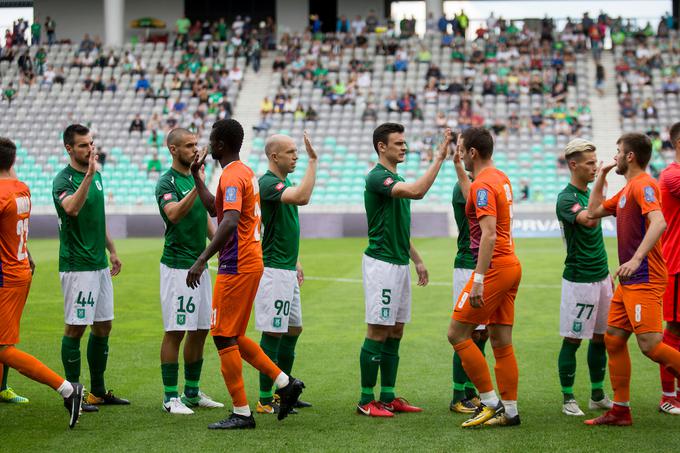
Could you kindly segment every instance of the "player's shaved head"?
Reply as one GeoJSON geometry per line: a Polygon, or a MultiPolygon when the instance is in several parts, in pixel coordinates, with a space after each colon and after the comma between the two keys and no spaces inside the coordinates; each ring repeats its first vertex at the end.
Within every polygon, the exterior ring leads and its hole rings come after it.
{"type": "Polygon", "coordinates": [[[167,139],[167,143],[168,147],[172,145],[179,146],[184,139],[185,139],[187,135],[194,136],[188,129],[182,128],[176,128],[171,130],[168,134],[167,139]]]}
{"type": "Polygon", "coordinates": [[[13,165],[15,161],[16,155],[16,147],[15,143],[11,140],[4,137],[0,137],[0,170],[5,171],[9,170],[13,165]]]}
{"type": "Polygon", "coordinates": [[[265,153],[267,158],[271,158],[272,154],[275,154],[279,152],[288,148],[295,148],[295,144],[294,140],[290,137],[286,135],[278,134],[270,136],[266,141],[265,146],[265,153]]]}

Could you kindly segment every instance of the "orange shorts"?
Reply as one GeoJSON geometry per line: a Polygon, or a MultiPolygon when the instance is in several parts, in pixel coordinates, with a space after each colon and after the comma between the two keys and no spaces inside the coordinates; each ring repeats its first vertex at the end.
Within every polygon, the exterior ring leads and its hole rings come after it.
{"type": "Polygon", "coordinates": [[[0,345],[13,345],[19,343],[19,330],[21,317],[27,298],[29,292],[30,284],[22,286],[10,287],[0,287],[0,345]]]}
{"type": "Polygon", "coordinates": [[[211,336],[233,337],[245,335],[255,297],[263,271],[258,272],[237,274],[217,274],[213,291],[211,325],[211,336]]]}
{"type": "Polygon", "coordinates": [[[618,285],[612,299],[608,319],[608,325],[638,334],[663,331],[662,324],[662,301],[665,289],[664,285],[642,283],[631,285],[618,285]]]}
{"type": "Polygon", "coordinates": [[[454,308],[453,319],[462,322],[472,324],[490,324],[513,325],[514,321],[514,303],[521,278],[522,270],[519,264],[509,266],[489,269],[485,276],[483,298],[484,305],[479,308],[472,307],[468,300],[473,283],[473,275],[462,291],[454,308]]]}

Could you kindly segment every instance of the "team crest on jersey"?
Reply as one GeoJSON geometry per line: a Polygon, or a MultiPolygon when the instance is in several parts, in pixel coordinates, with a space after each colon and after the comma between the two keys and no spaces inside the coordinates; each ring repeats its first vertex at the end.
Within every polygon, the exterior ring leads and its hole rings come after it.
{"type": "Polygon", "coordinates": [[[225,202],[234,202],[236,201],[237,193],[237,188],[233,186],[230,186],[226,188],[225,193],[225,202]]]}
{"type": "Polygon", "coordinates": [[[170,193],[165,193],[167,194],[163,195],[163,200],[166,201],[171,200],[172,196],[172,194],[170,193]]]}
{"type": "Polygon", "coordinates": [[[103,190],[101,183],[99,181],[95,181],[95,184],[98,190],[101,191],[103,190]]]}
{"type": "Polygon", "coordinates": [[[619,202],[619,208],[624,208],[626,204],[626,196],[624,195],[622,195],[619,202]]]}
{"type": "Polygon", "coordinates": [[[655,194],[653,188],[650,186],[645,186],[644,189],[644,198],[646,202],[654,202],[655,200],[655,194]]]}
{"type": "Polygon", "coordinates": [[[393,178],[389,177],[388,177],[384,180],[383,185],[386,186],[390,186],[394,182],[393,178]]]}
{"type": "Polygon", "coordinates": [[[478,189],[477,192],[477,207],[486,207],[488,204],[488,193],[487,189],[478,189]]]}
{"type": "Polygon", "coordinates": [[[282,190],[285,186],[286,185],[282,182],[280,182],[276,185],[275,189],[278,191],[282,190]]]}

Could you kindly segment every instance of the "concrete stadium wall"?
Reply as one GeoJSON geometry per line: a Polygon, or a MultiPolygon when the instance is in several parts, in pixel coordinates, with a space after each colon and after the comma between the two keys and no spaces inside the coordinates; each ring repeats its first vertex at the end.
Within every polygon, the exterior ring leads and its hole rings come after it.
{"type": "MultiPolygon", "coordinates": [[[[80,1],[74,0],[34,0],[34,13],[43,25],[47,15],[56,20],[56,31],[57,39],[69,39],[75,42],[79,42],[86,31],[92,36],[98,35],[104,40],[104,0],[94,0],[80,1]]],[[[127,42],[133,34],[143,32],[139,30],[132,30],[128,28],[130,21],[142,17],[154,17],[165,21],[169,30],[173,32],[176,19],[184,14],[184,0],[126,0],[124,20],[125,31],[124,35],[127,42]]]]}
{"type": "Polygon", "coordinates": [[[368,12],[372,9],[375,11],[378,17],[382,19],[385,15],[385,4],[384,0],[338,0],[338,15],[344,15],[351,19],[353,19],[357,14],[365,18],[368,12]]]}
{"type": "Polygon", "coordinates": [[[284,33],[291,33],[305,30],[308,25],[309,7],[309,0],[276,0],[276,12],[277,30],[279,34],[284,33]]]}

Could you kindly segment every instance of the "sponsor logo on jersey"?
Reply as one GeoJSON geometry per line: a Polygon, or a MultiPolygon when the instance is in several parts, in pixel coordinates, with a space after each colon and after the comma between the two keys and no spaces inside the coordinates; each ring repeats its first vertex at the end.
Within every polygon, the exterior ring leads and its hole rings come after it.
{"type": "Polygon", "coordinates": [[[280,182],[276,185],[275,189],[278,191],[282,190],[285,186],[286,185],[282,182],[280,182]]]}
{"type": "Polygon", "coordinates": [[[171,193],[167,193],[163,195],[163,200],[166,201],[170,200],[172,199],[172,195],[171,193]]]}
{"type": "Polygon", "coordinates": [[[624,208],[626,204],[626,196],[624,195],[622,195],[619,202],[619,208],[624,208]]]}
{"type": "Polygon", "coordinates": [[[646,202],[654,202],[655,200],[655,194],[654,189],[650,186],[645,186],[644,189],[644,198],[646,202]]]}
{"type": "Polygon", "coordinates": [[[181,192],[183,196],[187,194],[191,191],[191,189],[187,189],[187,190],[181,192]]]}
{"type": "Polygon", "coordinates": [[[392,185],[394,181],[393,178],[389,177],[388,177],[384,180],[383,184],[384,186],[388,186],[392,185]]]}
{"type": "Polygon", "coordinates": [[[59,200],[63,200],[63,198],[64,198],[68,195],[67,191],[62,192],[59,196],[59,200]]]}
{"type": "Polygon", "coordinates": [[[235,202],[237,197],[237,188],[234,186],[230,186],[226,188],[225,193],[225,199],[224,197],[225,202],[235,202]]]}
{"type": "Polygon", "coordinates": [[[579,203],[575,203],[572,207],[571,209],[572,213],[578,213],[576,212],[580,211],[581,207],[579,203]]]}
{"type": "Polygon", "coordinates": [[[484,207],[488,206],[488,190],[486,189],[478,189],[477,192],[477,207],[484,207]]]}

